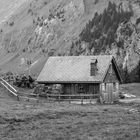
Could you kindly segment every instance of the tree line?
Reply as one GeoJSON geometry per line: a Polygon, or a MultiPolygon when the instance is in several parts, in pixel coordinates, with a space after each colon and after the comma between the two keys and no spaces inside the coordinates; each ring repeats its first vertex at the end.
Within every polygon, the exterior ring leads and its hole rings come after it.
{"type": "MultiPolygon", "coordinates": [[[[119,47],[123,47],[123,42],[117,42],[115,40],[117,36],[116,32],[120,23],[124,22],[128,22],[133,15],[133,11],[132,10],[128,11],[124,11],[121,5],[121,3],[118,7],[115,3],[109,2],[108,7],[104,10],[102,14],[99,14],[96,12],[93,19],[88,22],[83,30],[80,35],[80,40],[83,41],[88,42],[89,44],[89,49],[92,49],[94,46],[95,52],[97,54],[101,52],[102,51],[106,50],[107,45],[108,46],[111,47],[111,44],[115,42],[117,43],[118,48],[119,47]]],[[[129,36],[131,35],[131,32],[128,32],[129,36]]]]}

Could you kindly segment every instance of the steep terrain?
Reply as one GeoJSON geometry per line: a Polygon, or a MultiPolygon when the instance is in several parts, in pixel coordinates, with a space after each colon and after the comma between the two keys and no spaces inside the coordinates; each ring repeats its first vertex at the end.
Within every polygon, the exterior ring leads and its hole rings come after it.
{"type": "Polygon", "coordinates": [[[5,1],[1,0],[0,1],[0,23],[1,23],[7,20],[20,6],[21,5],[25,2],[27,2],[27,0],[11,0],[13,1],[9,0],[3,0],[5,1]]]}
{"type": "Polygon", "coordinates": [[[49,56],[56,55],[79,55],[106,54],[113,54],[116,58],[118,64],[123,72],[124,78],[126,81],[130,81],[139,80],[139,75],[138,71],[139,67],[140,41],[140,0],[134,0],[133,1],[127,0],[110,0],[111,2],[108,0],[34,0],[26,1],[22,0],[24,1],[20,7],[13,12],[12,16],[5,21],[0,27],[0,49],[1,47],[0,56],[0,67],[1,73],[9,71],[21,73],[28,72],[28,68],[30,67],[32,73],[38,74],[41,70],[49,56]],[[131,73],[135,74],[135,78],[131,78],[131,73]],[[126,79],[126,78],[128,74],[130,78],[126,79]]]}

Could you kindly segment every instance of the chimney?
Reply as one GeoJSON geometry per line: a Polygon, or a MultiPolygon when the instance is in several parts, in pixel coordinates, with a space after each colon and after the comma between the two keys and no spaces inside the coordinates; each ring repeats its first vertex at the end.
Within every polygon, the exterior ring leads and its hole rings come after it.
{"type": "Polygon", "coordinates": [[[90,68],[90,76],[95,76],[96,75],[98,70],[97,67],[97,63],[98,63],[97,59],[91,59],[90,68]]]}

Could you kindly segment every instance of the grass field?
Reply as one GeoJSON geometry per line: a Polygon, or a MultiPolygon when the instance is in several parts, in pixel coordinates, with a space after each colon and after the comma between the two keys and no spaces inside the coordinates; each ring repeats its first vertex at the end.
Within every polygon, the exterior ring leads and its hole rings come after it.
{"type": "Polygon", "coordinates": [[[124,93],[129,93],[137,96],[138,98],[140,95],[140,83],[131,83],[129,84],[124,84],[120,86],[121,91],[126,92],[124,93]]]}
{"type": "MultiPolygon", "coordinates": [[[[134,103],[124,104],[124,103],[113,105],[80,105],[70,104],[66,102],[60,102],[62,103],[54,102],[44,102],[40,103],[30,102],[21,102],[13,100],[12,98],[8,96],[5,90],[1,89],[0,95],[0,140],[140,140],[140,103],[134,103]]],[[[127,88],[126,84],[124,87],[127,88]]]]}

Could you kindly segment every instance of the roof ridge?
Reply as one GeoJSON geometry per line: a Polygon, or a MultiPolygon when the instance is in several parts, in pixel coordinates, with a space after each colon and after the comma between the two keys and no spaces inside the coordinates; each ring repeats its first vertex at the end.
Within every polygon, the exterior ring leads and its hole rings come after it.
{"type": "Polygon", "coordinates": [[[46,63],[37,80],[38,81],[44,81],[48,82],[52,81],[57,82],[72,81],[94,82],[102,82],[103,78],[103,77],[106,73],[106,69],[107,69],[109,64],[113,57],[112,55],[89,55],[87,56],[56,56],[50,57],[46,63]],[[95,59],[99,60],[98,63],[98,74],[94,76],[90,76],[90,65],[91,59],[95,59]]]}
{"type": "Polygon", "coordinates": [[[81,55],[77,56],[51,56],[48,58],[63,58],[66,57],[64,58],[68,57],[66,58],[70,57],[68,58],[72,57],[70,58],[75,57],[103,57],[108,56],[109,57],[113,57],[113,55],[81,55]]]}

